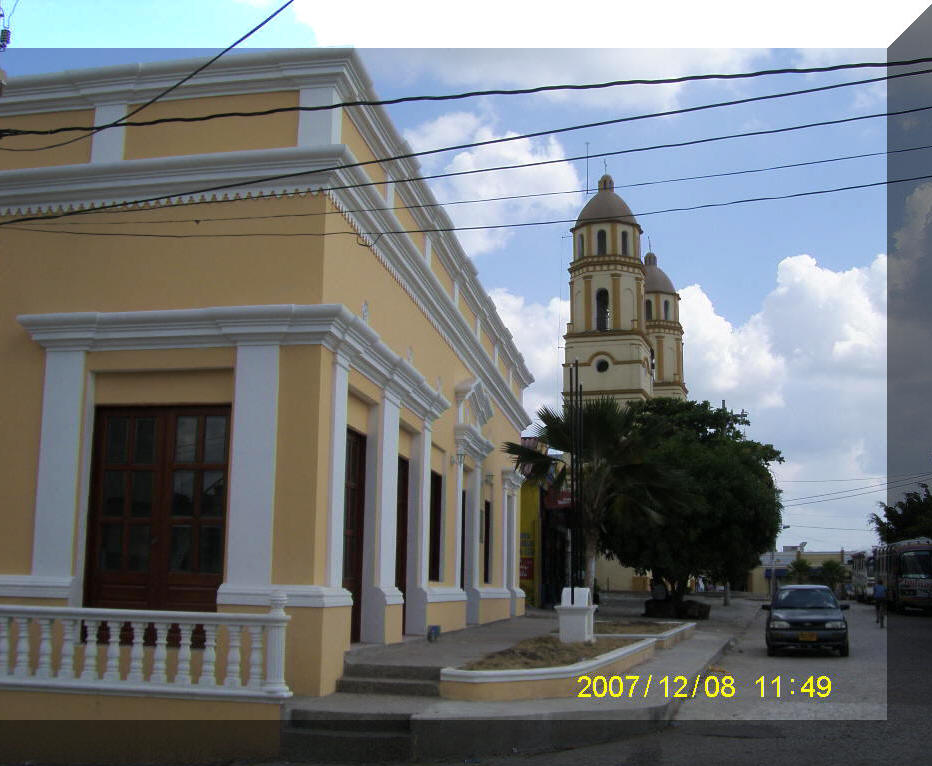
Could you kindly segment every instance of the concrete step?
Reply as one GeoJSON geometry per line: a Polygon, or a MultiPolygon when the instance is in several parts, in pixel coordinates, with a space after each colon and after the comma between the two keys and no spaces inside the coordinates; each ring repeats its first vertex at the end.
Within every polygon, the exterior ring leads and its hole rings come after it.
{"type": "Polygon", "coordinates": [[[337,681],[337,692],[364,694],[387,694],[391,695],[439,697],[439,685],[437,681],[421,680],[411,680],[395,678],[345,676],[337,681]]]}
{"type": "Polygon", "coordinates": [[[336,731],[356,733],[365,732],[371,733],[380,732],[409,733],[411,713],[366,713],[342,711],[309,710],[297,708],[290,711],[288,726],[295,729],[323,731],[336,731]]]}
{"type": "Polygon", "coordinates": [[[346,661],[344,665],[344,677],[357,677],[439,681],[441,667],[383,664],[346,661]]]}
{"type": "Polygon", "coordinates": [[[413,738],[410,733],[390,732],[356,732],[317,730],[287,726],[282,729],[281,742],[281,756],[289,761],[298,762],[376,762],[409,761],[414,757],[413,738]]]}

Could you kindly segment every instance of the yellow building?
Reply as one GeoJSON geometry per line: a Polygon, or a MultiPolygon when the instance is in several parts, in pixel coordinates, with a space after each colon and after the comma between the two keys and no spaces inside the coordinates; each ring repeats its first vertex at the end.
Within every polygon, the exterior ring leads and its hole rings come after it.
{"type": "Polygon", "coordinates": [[[805,561],[811,566],[813,582],[818,582],[818,574],[821,567],[826,561],[833,560],[847,568],[846,557],[844,550],[836,551],[801,551],[794,547],[779,552],[762,554],[760,558],[760,564],[749,572],[746,590],[752,594],[765,596],[772,592],[771,576],[776,576],[776,586],[793,582],[789,575],[789,567],[797,558],[805,561]]]}
{"type": "MultiPolygon", "coordinates": [[[[268,110],[269,115],[2,138],[1,148],[25,150],[79,137],[60,148],[0,152],[0,389],[5,529],[0,541],[0,715],[10,717],[11,692],[104,691],[103,717],[121,706],[119,693],[150,699],[277,701],[288,694],[323,695],[333,691],[351,641],[390,643],[438,624],[444,631],[524,613],[517,575],[519,477],[497,445],[515,440],[530,421],[520,401],[530,373],[450,228],[451,223],[419,176],[409,148],[381,108],[329,106],[377,98],[355,52],[321,49],[230,55],[134,117],[134,121],[268,110]],[[119,650],[95,625],[125,622],[119,650]],[[51,220],[18,220],[78,210],[91,213],[51,220]]],[[[111,123],[190,73],[201,61],[186,60],[10,79],[0,102],[3,129],[40,130],[111,123]]]]}

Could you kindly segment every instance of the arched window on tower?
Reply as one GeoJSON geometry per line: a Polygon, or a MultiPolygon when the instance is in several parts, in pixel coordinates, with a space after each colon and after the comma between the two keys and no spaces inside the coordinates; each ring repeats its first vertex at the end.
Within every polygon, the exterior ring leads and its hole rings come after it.
{"type": "Polygon", "coordinates": [[[584,242],[585,243],[584,235],[580,234],[578,238],[578,257],[583,257],[585,254],[584,242]]]}
{"type": "Polygon", "coordinates": [[[624,257],[628,255],[628,232],[624,230],[621,234],[621,253],[624,257]]]}
{"type": "Polygon", "coordinates": [[[596,293],[596,329],[599,331],[605,331],[609,329],[609,295],[607,289],[601,288],[596,293]]]}
{"type": "Polygon", "coordinates": [[[663,310],[664,320],[670,320],[670,304],[669,300],[664,300],[663,305],[663,310]]]}
{"type": "Polygon", "coordinates": [[[653,319],[652,314],[652,301],[648,298],[645,302],[645,316],[648,321],[653,319]]]}
{"type": "Polygon", "coordinates": [[[605,255],[607,252],[607,236],[605,230],[600,229],[597,233],[597,255],[605,255]]]}

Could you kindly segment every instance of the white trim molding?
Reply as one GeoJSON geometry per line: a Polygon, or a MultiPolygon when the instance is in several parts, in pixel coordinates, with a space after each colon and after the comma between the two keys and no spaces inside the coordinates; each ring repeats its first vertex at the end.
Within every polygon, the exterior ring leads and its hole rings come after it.
{"type": "Polygon", "coordinates": [[[223,583],[217,592],[217,605],[267,606],[273,594],[282,593],[287,595],[287,608],[303,607],[322,608],[353,606],[351,593],[341,587],[331,587],[315,585],[277,584],[265,586],[245,586],[223,583]]]}
{"type": "Polygon", "coordinates": [[[6,575],[0,574],[0,597],[9,598],[64,599],[70,599],[72,592],[74,577],[47,577],[32,575],[6,575]]]}
{"type": "Polygon", "coordinates": [[[455,425],[455,438],[457,454],[464,454],[472,458],[477,461],[481,461],[494,450],[494,444],[488,440],[484,438],[476,427],[468,424],[455,425]]]}
{"type": "Polygon", "coordinates": [[[427,590],[427,602],[432,603],[461,602],[467,601],[467,597],[465,591],[459,587],[441,586],[430,586],[427,590]]]}

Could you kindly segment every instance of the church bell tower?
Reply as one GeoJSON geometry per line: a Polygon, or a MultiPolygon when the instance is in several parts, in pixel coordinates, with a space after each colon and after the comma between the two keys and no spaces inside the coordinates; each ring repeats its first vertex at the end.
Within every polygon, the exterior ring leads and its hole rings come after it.
{"type": "Polygon", "coordinates": [[[585,398],[611,396],[622,401],[642,401],[658,395],[685,399],[687,392],[683,378],[682,345],[683,330],[679,322],[679,299],[670,280],[657,265],[656,255],[649,253],[641,260],[641,229],[626,203],[615,193],[612,176],[604,175],[599,181],[597,194],[588,201],[571,231],[573,236],[573,260],[570,266],[570,321],[565,338],[564,393],[569,390],[569,371],[575,361],[579,362],[579,378],[585,398]]]}

